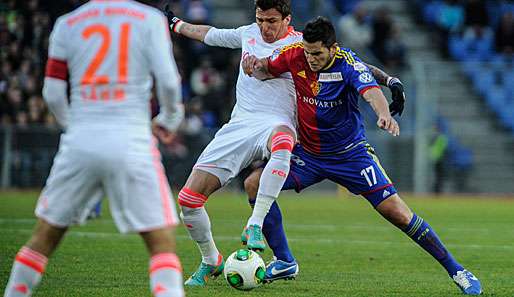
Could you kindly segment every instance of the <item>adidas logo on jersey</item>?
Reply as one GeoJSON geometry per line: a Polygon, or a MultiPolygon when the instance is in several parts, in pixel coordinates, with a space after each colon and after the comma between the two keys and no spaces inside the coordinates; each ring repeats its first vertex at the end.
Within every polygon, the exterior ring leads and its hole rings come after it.
{"type": "Polygon", "coordinates": [[[383,198],[389,197],[388,196],[392,193],[388,192],[390,191],[384,190],[383,194],[383,198]]]}
{"type": "Polygon", "coordinates": [[[306,75],[305,70],[303,70],[299,72],[298,71],[297,75],[305,79],[306,77],[306,75]]]}

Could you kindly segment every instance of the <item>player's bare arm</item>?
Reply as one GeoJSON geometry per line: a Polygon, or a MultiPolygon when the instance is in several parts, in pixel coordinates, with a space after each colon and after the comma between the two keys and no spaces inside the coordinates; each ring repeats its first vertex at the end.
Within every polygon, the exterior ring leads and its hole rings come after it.
{"type": "Polygon", "coordinates": [[[245,58],[242,62],[242,66],[244,73],[257,79],[261,80],[265,80],[270,79],[275,77],[269,72],[268,67],[268,59],[266,58],[260,59],[252,55],[245,58]]]}
{"type": "Polygon", "coordinates": [[[379,128],[387,131],[394,136],[398,136],[400,132],[399,126],[395,119],[391,116],[387,102],[386,98],[382,92],[379,88],[371,88],[365,92],[362,96],[372,107],[378,117],[377,124],[379,128]]]}
{"type": "Polygon", "coordinates": [[[169,7],[169,5],[167,5],[164,10],[164,13],[168,19],[169,24],[171,30],[175,32],[183,35],[189,38],[197,40],[203,42],[208,31],[214,27],[207,25],[197,25],[188,23],[177,17],[174,13],[169,7]]]}
{"type": "Polygon", "coordinates": [[[364,64],[369,68],[373,75],[375,79],[380,85],[387,86],[387,82],[388,80],[391,76],[381,69],[373,65],[366,63],[364,64]]]}
{"type": "Polygon", "coordinates": [[[372,73],[376,81],[381,85],[387,86],[390,90],[392,95],[392,102],[389,107],[390,111],[393,116],[397,114],[400,116],[403,112],[406,98],[403,85],[400,79],[391,76],[381,69],[373,65],[365,63],[372,73]]]}

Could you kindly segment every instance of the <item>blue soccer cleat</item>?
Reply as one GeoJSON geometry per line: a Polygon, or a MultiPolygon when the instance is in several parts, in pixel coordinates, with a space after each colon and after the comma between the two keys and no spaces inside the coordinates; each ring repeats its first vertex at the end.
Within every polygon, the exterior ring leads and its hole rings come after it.
{"type": "Polygon", "coordinates": [[[290,262],[286,262],[281,260],[277,260],[274,256],[274,260],[269,263],[266,268],[266,273],[263,281],[266,283],[270,283],[276,280],[290,280],[295,279],[298,274],[299,270],[299,266],[296,261],[290,262]]]}
{"type": "Polygon", "coordinates": [[[481,284],[479,280],[470,272],[466,270],[462,270],[457,272],[456,275],[452,276],[453,280],[462,291],[465,295],[479,295],[482,293],[481,284]]]}

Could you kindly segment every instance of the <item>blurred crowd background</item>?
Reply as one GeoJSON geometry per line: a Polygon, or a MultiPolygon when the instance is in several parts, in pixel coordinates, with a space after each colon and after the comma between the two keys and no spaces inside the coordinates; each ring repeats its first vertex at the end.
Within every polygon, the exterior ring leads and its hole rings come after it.
{"type": "MultiPolygon", "coordinates": [[[[440,1],[426,1],[292,0],[293,23],[299,31],[309,19],[317,15],[325,15],[333,21],[337,28],[339,41],[342,46],[351,48],[366,60],[405,80],[409,100],[405,115],[402,119],[403,131],[414,147],[416,90],[414,79],[410,84],[408,76],[414,71],[409,52],[409,39],[404,36],[405,27],[397,20],[395,4],[402,2],[403,16],[411,16],[420,27],[430,35],[437,47],[441,59],[460,62],[476,92],[481,95],[504,129],[514,131],[514,69],[512,62],[514,44],[513,3],[509,1],[454,0],[440,1]]],[[[25,1],[3,0],[0,4],[0,134],[2,169],[2,185],[14,187],[39,187],[44,183],[57,147],[59,128],[46,107],[41,94],[50,31],[57,17],[83,4],[81,0],[29,0],[25,1]]],[[[173,34],[175,55],[182,77],[186,119],[180,129],[178,140],[169,146],[161,148],[165,165],[175,188],[183,184],[199,154],[215,133],[229,118],[235,99],[235,87],[240,59],[240,51],[209,47],[173,34]]],[[[436,113],[430,117],[435,119],[427,156],[434,166],[431,190],[438,192],[445,190],[444,181],[455,172],[447,168],[461,168],[460,180],[450,191],[474,191],[467,188],[466,176],[473,166],[473,149],[461,144],[455,131],[451,131],[451,119],[436,113]]],[[[169,2],[176,14],[189,22],[201,24],[230,25],[231,17],[223,17],[224,9],[243,15],[232,23],[247,24],[253,22],[253,1],[195,0],[175,0],[169,2]]],[[[364,106],[364,113],[367,118],[374,119],[372,111],[364,106]]],[[[404,182],[405,187],[412,190],[414,182],[404,182]]],[[[385,157],[391,165],[398,160],[393,157],[385,157]]],[[[162,7],[163,3],[144,2],[162,7]]],[[[153,110],[158,108],[154,101],[153,110]]]]}

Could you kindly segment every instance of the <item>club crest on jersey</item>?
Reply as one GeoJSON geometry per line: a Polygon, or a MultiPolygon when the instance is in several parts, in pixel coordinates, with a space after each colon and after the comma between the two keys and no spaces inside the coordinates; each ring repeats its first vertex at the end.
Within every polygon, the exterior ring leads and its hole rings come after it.
{"type": "Polygon", "coordinates": [[[319,94],[321,87],[321,83],[317,82],[319,81],[315,81],[313,82],[312,82],[310,86],[312,91],[313,95],[316,96],[319,94]]]}
{"type": "Polygon", "coordinates": [[[333,72],[331,73],[321,73],[320,72],[318,81],[323,82],[334,82],[341,81],[343,80],[342,73],[340,72],[333,72]]]}
{"type": "Polygon", "coordinates": [[[373,77],[371,73],[367,72],[363,72],[363,73],[359,75],[359,81],[362,83],[371,83],[373,81],[373,77]]]}
{"type": "Polygon", "coordinates": [[[274,50],[271,55],[270,58],[273,61],[277,59],[281,52],[281,49],[279,48],[275,50],[274,50]]]}

